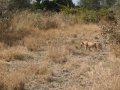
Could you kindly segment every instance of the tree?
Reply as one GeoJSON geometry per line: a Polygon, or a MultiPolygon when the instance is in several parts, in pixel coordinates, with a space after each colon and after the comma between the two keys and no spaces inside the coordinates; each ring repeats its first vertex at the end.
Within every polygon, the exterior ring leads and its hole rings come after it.
{"type": "Polygon", "coordinates": [[[80,2],[80,6],[86,8],[90,9],[94,9],[99,8],[98,0],[81,0],[80,2]]]}
{"type": "Polygon", "coordinates": [[[59,12],[62,8],[67,6],[68,7],[70,8],[75,6],[74,5],[72,1],[73,0],[52,0],[54,1],[46,0],[36,0],[37,2],[35,5],[36,8],[39,9],[46,10],[55,11],[59,12]],[[40,4],[40,2],[41,2],[41,3],[40,4]]]}
{"type": "Polygon", "coordinates": [[[73,0],[55,0],[53,1],[61,7],[64,6],[70,7],[68,8],[74,7],[74,5],[72,1],[73,0]]]}
{"type": "Polygon", "coordinates": [[[116,0],[81,0],[80,2],[80,6],[85,8],[92,9],[97,9],[103,7],[109,7],[115,4],[116,0]]]}
{"type": "Polygon", "coordinates": [[[49,0],[36,0],[36,3],[33,5],[35,9],[40,9],[44,10],[55,11],[59,12],[62,8],[67,7],[71,8],[75,6],[74,5],[72,1],[73,0],[51,0],[53,1],[49,0]]]}
{"type": "Polygon", "coordinates": [[[40,3],[41,0],[36,0],[38,4],[39,3],[40,3]]]}
{"type": "Polygon", "coordinates": [[[115,4],[117,0],[107,0],[107,4],[109,7],[115,4]]]}

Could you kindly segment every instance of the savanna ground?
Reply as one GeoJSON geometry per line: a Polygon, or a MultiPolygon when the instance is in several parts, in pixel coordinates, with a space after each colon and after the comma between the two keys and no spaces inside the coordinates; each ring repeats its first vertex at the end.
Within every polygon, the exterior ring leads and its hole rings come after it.
{"type": "Polygon", "coordinates": [[[64,15],[60,14],[42,13],[40,14],[27,11],[23,11],[16,14],[12,17],[9,27],[5,32],[1,29],[7,27],[1,23],[0,44],[0,90],[120,90],[120,63],[119,52],[120,48],[119,45],[112,44],[108,41],[109,37],[102,35],[103,31],[97,24],[86,24],[80,23],[76,21],[76,17],[74,15],[66,17],[64,15]],[[96,41],[102,43],[102,50],[86,50],[82,47],[79,46],[81,42],[86,40],[92,42],[96,41]]]}

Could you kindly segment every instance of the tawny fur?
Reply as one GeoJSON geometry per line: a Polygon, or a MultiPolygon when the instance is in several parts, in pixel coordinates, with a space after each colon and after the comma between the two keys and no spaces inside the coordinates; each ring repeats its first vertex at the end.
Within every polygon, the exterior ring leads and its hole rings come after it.
{"type": "Polygon", "coordinates": [[[10,65],[12,63],[8,62],[7,62],[3,60],[0,60],[0,66],[1,64],[10,65]]]}
{"type": "Polygon", "coordinates": [[[94,42],[85,41],[81,42],[81,47],[85,47],[83,48],[91,50],[93,48],[95,48],[97,50],[101,50],[102,48],[102,47],[101,43],[97,42],[94,42]]]}

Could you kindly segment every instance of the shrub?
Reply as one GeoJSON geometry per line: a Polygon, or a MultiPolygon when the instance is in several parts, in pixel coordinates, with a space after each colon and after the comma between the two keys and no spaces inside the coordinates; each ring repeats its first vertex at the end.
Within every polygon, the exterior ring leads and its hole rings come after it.
{"type": "Polygon", "coordinates": [[[62,9],[62,13],[67,14],[68,15],[69,14],[73,14],[71,15],[79,13],[78,9],[71,8],[65,7],[62,9]]]}
{"type": "Polygon", "coordinates": [[[101,20],[103,19],[107,19],[109,14],[109,9],[102,9],[95,11],[97,10],[86,10],[88,9],[84,10],[85,9],[81,10],[81,12],[80,16],[82,21],[84,22],[88,22],[97,23],[101,20]]]}
{"type": "Polygon", "coordinates": [[[115,32],[110,35],[110,39],[111,41],[116,43],[120,43],[120,33],[115,32]]]}
{"type": "Polygon", "coordinates": [[[9,3],[9,9],[13,10],[14,9],[21,9],[26,8],[30,6],[30,0],[10,0],[9,3]]]}
{"type": "Polygon", "coordinates": [[[92,22],[95,23],[99,21],[100,19],[100,17],[99,17],[97,12],[93,10],[89,10],[91,11],[88,10],[84,12],[81,12],[81,13],[80,17],[83,22],[88,23],[92,22]]]}
{"type": "Polygon", "coordinates": [[[71,8],[71,9],[66,7],[65,8],[64,7],[62,11],[64,15],[65,14],[67,16],[71,15],[75,15],[77,18],[78,16],[77,21],[82,21],[84,23],[97,23],[102,19],[107,19],[105,20],[114,19],[114,17],[112,13],[110,14],[108,13],[110,13],[109,9],[105,9],[104,7],[104,9],[94,10],[90,10],[83,8],[71,8]]]}
{"type": "Polygon", "coordinates": [[[113,8],[113,10],[107,9],[109,10],[101,10],[102,14],[101,12],[101,16],[105,16],[104,17],[101,23],[102,23],[103,32],[106,36],[108,33],[109,37],[108,35],[110,41],[115,44],[115,43],[118,44],[120,43],[120,38],[119,27],[120,23],[119,22],[119,17],[118,19],[119,16],[116,11],[115,12],[113,8]]]}

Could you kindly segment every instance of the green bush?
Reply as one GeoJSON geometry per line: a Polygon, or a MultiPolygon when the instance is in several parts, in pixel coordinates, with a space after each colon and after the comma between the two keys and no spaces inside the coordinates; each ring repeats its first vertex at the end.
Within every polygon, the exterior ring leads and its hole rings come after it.
{"type": "Polygon", "coordinates": [[[67,15],[70,14],[79,14],[79,10],[74,8],[65,7],[62,9],[62,13],[67,15]]]}
{"type": "Polygon", "coordinates": [[[82,9],[80,13],[80,19],[85,23],[97,23],[101,20],[104,19],[104,20],[108,17],[109,13],[108,15],[109,11],[108,9],[92,10],[82,9]]]}
{"type": "Polygon", "coordinates": [[[30,0],[10,0],[9,3],[9,9],[12,10],[17,9],[21,9],[28,8],[30,5],[30,0]]]}
{"type": "Polygon", "coordinates": [[[85,10],[87,11],[82,11],[80,15],[80,19],[85,23],[91,23],[89,22],[96,23],[100,20],[100,17],[99,17],[97,12],[93,10],[85,10]]]}
{"type": "Polygon", "coordinates": [[[110,10],[105,8],[104,9],[94,10],[90,10],[83,8],[68,8],[66,7],[62,9],[63,14],[68,15],[77,15],[75,16],[80,18],[78,18],[79,20],[77,21],[82,21],[84,23],[97,23],[101,20],[103,19],[106,20],[111,20],[109,19],[113,20],[114,18],[114,16],[111,12],[110,14],[110,10]]]}

